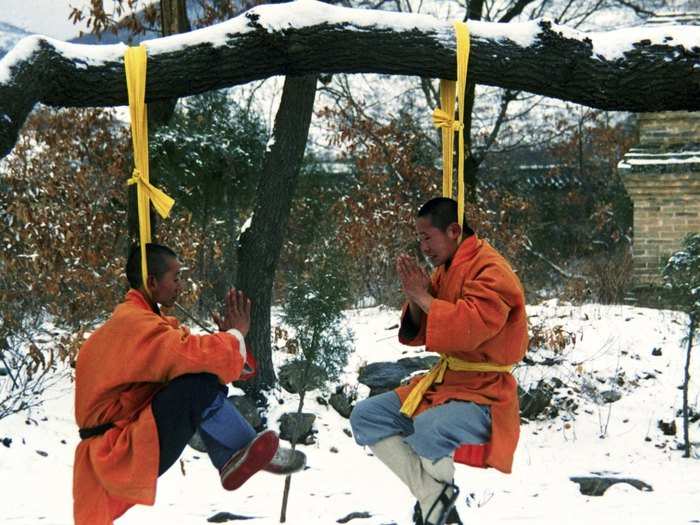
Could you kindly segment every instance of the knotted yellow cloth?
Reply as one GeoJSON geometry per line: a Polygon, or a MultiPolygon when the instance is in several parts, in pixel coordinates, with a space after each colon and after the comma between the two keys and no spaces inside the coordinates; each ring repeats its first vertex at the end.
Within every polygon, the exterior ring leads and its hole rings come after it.
{"type": "Polygon", "coordinates": [[[147,56],[146,48],[142,45],[138,47],[131,47],[127,49],[124,56],[130,114],[135,167],[132,176],[126,184],[137,184],[137,192],[142,281],[145,289],[148,293],[147,279],[148,273],[146,251],[146,245],[151,242],[151,228],[149,203],[152,202],[155,209],[163,219],[168,216],[174,203],[173,199],[150,183],[149,178],[148,131],[145,91],[147,56]]]}
{"type": "Polygon", "coordinates": [[[457,42],[457,81],[446,80],[442,79],[440,85],[440,108],[436,108],[433,113],[433,124],[442,130],[442,139],[443,171],[442,196],[452,198],[453,192],[453,171],[454,133],[458,132],[458,198],[458,219],[460,226],[463,226],[464,206],[464,119],[467,73],[470,45],[469,32],[466,22],[454,22],[457,42]],[[456,100],[459,99],[458,110],[459,115],[458,120],[454,120],[456,100]]]}
{"type": "Polygon", "coordinates": [[[501,365],[485,362],[468,362],[455,357],[440,354],[440,360],[436,364],[414,387],[402,405],[400,411],[407,416],[411,417],[420,404],[425,393],[434,383],[442,383],[445,372],[448,369],[455,371],[470,372],[504,372],[509,373],[513,370],[513,365],[501,365]]]}

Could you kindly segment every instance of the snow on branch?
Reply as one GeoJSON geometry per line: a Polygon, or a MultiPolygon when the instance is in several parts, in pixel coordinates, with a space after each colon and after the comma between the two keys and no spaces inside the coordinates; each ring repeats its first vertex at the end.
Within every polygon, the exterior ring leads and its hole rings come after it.
{"type": "MultiPolygon", "coordinates": [[[[375,73],[442,78],[455,78],[455,42],[451,23],[425,15],[345,8],[308,0],[284,4],[258,6],[229,21],[205,29],[144,42],[149,50],[147,101],[169,99],[246,83],[275,75],[303,75],[311,73],[375,73]]],[[[610,32],[583,33],[543,19],[529,22],[501,24],[471,21],[470,78],[479,83],[534,93],[603,109],[637,111],[700,110],[700,27],[679,25],[629,28],[610,32]]],[[[124,45],[82,45],[65,43],[42,36],[31,36],[20,41],[0,62],[0,157],[11,151],[20,128],[31,108],[38,102],[57,107],[126,105],[127,99],[123,62],[124,45]]]]}

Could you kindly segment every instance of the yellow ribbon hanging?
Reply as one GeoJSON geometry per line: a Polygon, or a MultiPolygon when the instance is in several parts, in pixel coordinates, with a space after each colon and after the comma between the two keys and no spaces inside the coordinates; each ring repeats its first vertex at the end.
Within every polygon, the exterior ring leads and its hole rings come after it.
{"type": "Polygon", "coordinates": [[[149,292],[147,284],[148,273],[146,251],[146,245],[151,242],[150,201],[161,217],[166,218],[174,203],[173,199],[151,184],[149,180],[148,135],[147,113],[145,101],[145,92],[147,57],[147,52],[145,46],[127,48],[124,56],[130,114],[135,167],[132,176],[126,184],[137,184],[137,194],[142,280],[145,290],[149,292]]]}
{"type": "Polygon", "coordinates": [[[468,362],[455,357],[440,354],[440,360],[436,364],[413,388],[401,407],[401,412],[407,416],[411,417],[420,404],[425,393],[434,383],[442,383],[445,372],[448,369],[455,371],[470,372],[502,372],[509,373],[513,370],[513,365],[501,365],[485,362],[468,362]]]}
{"type": "Polygon", "coordinates": [[[451,197],[453,184],[453,165],[454,133],[458,128],[461,122],[454,120],[455,110],[455,103],[456,83],[453,81],[441,80],[440,85],[440,90],[441,108],[436,108],[433,113],[433,122],[435,126],[441,129],[442,139],[443,172],[442,189],[442,193],[443,197],[451,197]]]}
{"type": "Polygon", "coordinates": [[[433,113],[433,121],[435,126],[441,129],[442,135],[443,172],[442,196],[452,198],[453,188],[453,166],[454,132],[458,132],[458,198],[458,222],[463,227],[465,189],[464,188],[464,118],[467,74],[470,46],[470,40],[468,26],[463,22],[454,22],[457,44],[457,81],[441,80],[440,87],[440,108],[436,108],[433,113]],[[456,98],[458,102],[458,120],[454,120],[456,98]]]}

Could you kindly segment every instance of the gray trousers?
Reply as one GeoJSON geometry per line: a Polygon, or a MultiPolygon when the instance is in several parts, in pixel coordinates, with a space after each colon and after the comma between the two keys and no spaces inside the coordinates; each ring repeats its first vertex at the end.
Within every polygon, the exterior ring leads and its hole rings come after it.
{"type": "Polygon", "coordinates": [[[391,391],[363,400],[354,407],[350,419],[354,437],[359,445],[370,446],[388,437],[396,435],[404,436],[404,441],[420,456],[435,461],[450,455],[462,444],[482,444],[489,441],[491,432],[491,416],[489,407],[466,401],[451,401],[427,410],[412,419],[400,413],[400,401],[398,395],[391,391]]]}

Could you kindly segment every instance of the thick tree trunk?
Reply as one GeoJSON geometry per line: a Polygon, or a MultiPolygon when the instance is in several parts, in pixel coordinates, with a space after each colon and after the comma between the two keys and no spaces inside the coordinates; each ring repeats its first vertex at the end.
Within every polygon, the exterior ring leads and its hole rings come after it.
{"type": "Polygon", "coordinates": [[[242,385],[248,392],[254,393],[275,383],[275,375],[271,358],[271,335],[270,314],[274,276],[287,227],[290,209],[306,144],[316,91],[316,75],[301,77],[286,77],[281,102],[276,116],[272,139],[257,189],[256,206],[250,227],[242,234],[238,258],[237,288],[243,290],[253,301],[251,328],[247,338],[258,364],[257,376],[242,385]]]}
{"type": "MultiPolygon", "coordinates": [[[[149,52],[147,102],[190,95],[278,75],[299,76],[322,73],[379,73],[455,79],[455,40],[451,24],[423,15],[349,9],[309,1],[271,6],[259,6],[227,22],[185,35],[147,41],[149,52]]],[[[700,38],[700,28],[680,26],[636,28],[634,32],[584,33],[543,20],[530,22],[501,24],[471,21],[471,53],[468,74],[475,82],[530,92],[608,110],[649,111],[674,110],[700,110],[700,47],[691,42],[700,38]]],[[[123,46],[85,46],[68,44],[39,36],[29,36],[0,61],[0,157],[8,154],[29,111],[38,102],[59,107],[113,106],[127,104],[123,62],[123,46]]]]}

